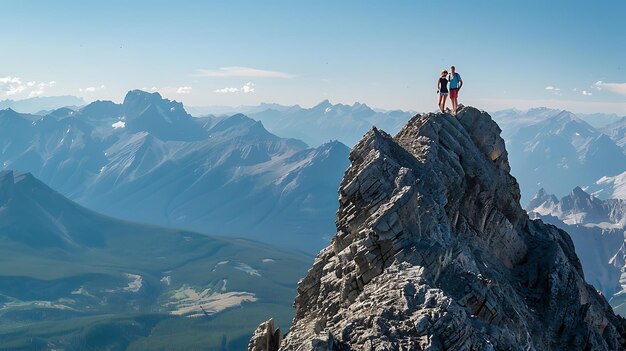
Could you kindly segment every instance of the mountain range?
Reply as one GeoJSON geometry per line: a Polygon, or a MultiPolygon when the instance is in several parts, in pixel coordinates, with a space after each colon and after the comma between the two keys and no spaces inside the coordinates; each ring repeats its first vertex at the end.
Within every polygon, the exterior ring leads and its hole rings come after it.
{"type": "Polygon", "coordinates": [[[523,200],[527,202],[541,187],[559,195],[567,194],[575,186],[587,186],[606,176],[615,176],[626,171],[626,150],[618,143],[626,130],[608,135],[593,127],[570,112],[543,108],[538,108],[525,111],[512,110],[498,111],[493,117],[503,129],[502,136],[506,141],[513,175],[518,179],[521,187],[523,200]]]}
{"type": "Polygon", "coordinates": [[[18,100],[12,100],[8,99],[4,100],[0,100],[0,109],[7,109],[9,108],[23,113],[40,114],[45,114],[46,111],[51,111],[59,108],[66,107],[78,108],[85,105],[86,103],[82,98],[69,95],[64,96],[42,96],[34,97],[18,100]]]}
{"type": "Polygon", "coordinates": [[[411,111],[394,110],[390,111],[371,108],[365,104],[357,102],[351,105],[343,104],[333,104],[327,99],[310,108],[304,108],[298,105],[287,106],[278,104],[265,103],[255,106],[226,107],[222,106],[194,107],[187,108],[195,115],[206,115],[221,116],[242,113],[262,122],[269,131],[279,136],[296,138],[304,141],[308,144],[316,146],[321,145],[331,140],[337,140],[347,145],[352,145],[357,142],[368,129],[373,125],[386,128],[397,132],[415,112],[411,111]]]}
{"type": "Polygon", "coordinates": [[[331,140],[338,140],[347,145],[354,145],[373,125],[395,132],[399,130],[410,118],[414,113],[400,110],[388,111],[375,110],[364,104],[356,103],[352,105],[340,104],[331,104],[329,100],[325,100],[310,108],[303,108],[297,105],[287,108],[271,108],[256,112],[249,113],[250,117],[261,121],[271,132],[281,136],[287,136],[300,139],[311,145],[320,145],[331,140]]]}
{"type": "Polygon", "coordinates": [[[1,171],[0,180],[0,349],[7,350],[143,350],[149,349],[194,350],[200,347],[215,350],[240,350],[244,348],[251,330],[263,320],[263,314],[269,309],[275,310],[288,321],[294,313],[288,306],[295,293],[296,280],[304,274],[310,257],[300,252],[287,251],[254,241],[216,237],[180,230],[169,229],[124,221],[100,215],[65,198],[28,173],[1,171]]]}
{"type": "Polygon", "coordinates": [[[267,131],[261,123],[241,114],[231,116],[195,118],[188,114],[180,103],[163,98],[158,94],[136,90],[128,93],[121,105],[106,101],[97,101],[77,110],[62,108],[43,116],[21,114],[9,109],[0,111],[0,168],[28,171],[64,195],[93,210],[120,218],[208,233],[242,236],[314,252],[324,246],[333,230],[333,218],[336,208],[336,188],[348,163],[348,148],[340,142],[332,141],[312,149],[302,141],[277,137],[267,131]]]}

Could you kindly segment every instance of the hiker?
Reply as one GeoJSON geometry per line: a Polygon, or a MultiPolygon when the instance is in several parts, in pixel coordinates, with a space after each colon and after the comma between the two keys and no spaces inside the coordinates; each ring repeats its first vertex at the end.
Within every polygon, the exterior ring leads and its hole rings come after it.
{"type": "Polygon", "coordinates": [[[462,86],[463,82],[460,75],[455,72],[455,66],[451,66],[451,70],[449,78],[450,86],[449,85],[450,91],[450,98],[452,105],[452,114],[456,116],[458,104],[458,93],[462,86]]]}
{"type": "Polygon", "coordinates": [[[448,72],[447,70],[443,70],[440,75],[440,77],[438,81],[438,88],[437,92],[439,96],[438,105],[441,111],[441,112],[445,112],[445,105],[448,94],[449,93],[448,88],[448,82],[447,75],[448,77],[448,72]]]}

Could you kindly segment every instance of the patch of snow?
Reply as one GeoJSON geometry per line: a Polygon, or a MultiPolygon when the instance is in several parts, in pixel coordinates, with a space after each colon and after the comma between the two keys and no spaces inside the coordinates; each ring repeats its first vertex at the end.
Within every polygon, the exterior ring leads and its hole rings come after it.
{"type": "Polygon", "coordinates": [[[81,295],[93,297],[93,295],[88,292],[82,285],[81,287],[71,292],[72,295],[81,295]]]}
{"type": "Polygon", "coordinates": [[[233,268],[240,270],[249,274],[250,275],[257,276],[261,277],[261,274],[257,270],[246,264],[241,262],[237,262],[237,265],[233,268]]]}
{"type": "MultiPolygon", "coordinates": [[[[1,311],[16,309],[22,310],[27,309],[41,308],[77,311],[77,310],[71,307],[61,303],[59,303],[63,301],[59,300],[58,302],[46,301],[42,300],[28,301],[23,301],[16,300],[5,303],[4,305],[0,310],[1,311]]],[[[62,302],[69,302],[72,300],[65,300],[62,302]]]]}
{"type": "Polygon", "coordinates": [[[169,297],[169,302],[165,303],[164,307],[169,310],[169,314],[191,317],[200,317],[206,314],[210,315],[218,313],[228,308],[239,306],[244,302],[254,302],[258,300],[254,293],[246,292],[236,292],[212,293],[210,289],[205,289],[201,291],[197,290],[184,284],[180,289],[174,290],[169,297]]]}
{"type": "Polygon", "coordinates": [[[125,291],[127,291],[135,293],[139,292],[142,286],[143,282],[141,275],[137,275],[128,273],[126,274],[125,274],[127,278],[132,279],[128,284],[127,286],[122,289],[125,291]]]}
{"type": "Polygon", "coordinates": [[[125,122],[123,121],[119,121],[117,122],[116,122],[111,125],[114,129],[125,128],[125,122]]]}
{"type": "Polygon", "coordinates": [[[167,286],[170,286],[171,284],[171,276],[165,276],[161,278],[160,281],[161,282],[167,286]]]}
{"type": "Polygon", "coordinates": [[[275,260],[267,258],[266,258],[261,261],[264,263],[268,263],[275,262],[275,260]]]}

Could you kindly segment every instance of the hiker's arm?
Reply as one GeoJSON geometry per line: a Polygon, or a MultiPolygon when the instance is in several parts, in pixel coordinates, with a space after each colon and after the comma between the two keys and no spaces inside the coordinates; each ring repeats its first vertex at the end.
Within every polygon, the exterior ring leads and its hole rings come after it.
{"type": "Polygon", "coordinates": [[[462,85],[463,87],[463,83],[462,79],[459,79],[459,84],[458,89],[461,89],[462,85]]]}
{"type": "Polygon", "coordinates": [[[441,82],[438,78],[437,85],[437,93],[438,91],[438,94],[441,89],[441,82]]]}

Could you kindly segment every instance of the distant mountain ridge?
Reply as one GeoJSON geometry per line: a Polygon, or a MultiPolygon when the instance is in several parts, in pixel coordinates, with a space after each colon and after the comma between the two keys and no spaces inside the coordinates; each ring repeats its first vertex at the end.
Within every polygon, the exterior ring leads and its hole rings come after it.
{"type": "Polygon", "coordinates": [[[336,188],[348,163],[348,148],[339,142],[331,141],[317,148],[310,148],[300,140],[280,138],[267,131],[262,123],[240,114],[234,116],[195,118],[188,114],[180,103],[163,98],[158,94],[135,90],[128,93],[122,105],[100,100],[75,111],[70,109],[56,110],[42,117],[20,114],[10,110],[0,110],[0,168],[29,171],[60,192],[87,207],[116,217],[210,233],[248,237],[315,252],[324,245],[334,226],[333,219],[336,208],[336,188]]]}
{"type": "Polygon", "coordinates": [[[330,140],[338,140],[347,145],[354,145],[373,125],[394,132],[398,131],[410,118],[415,113],[400,110],[388,111],[375,110],[366,105],[357,102],[352,105],[340,104],[333,104],[327,99],[310,108],[303,108],[297,105],[279,109],[271,108],[248,114],[252,117],[259,120],[272,132],[278,135],[294,137],[303,140],[311,145],[319,145],[330,140]]]}
{"type": "Polygon", "coordinates": [[[507,110],[494,113],[494,119],[501,125],[503,137],[506,141],[510,156],[512,173],[520,183],[524,202],[541,188],[545,188],[559,195],[566,194],[571,189],[577,186],[586,186],[605,176],[613,176],[626,171],[626,151],[616,143],[619,133],[612,137],[593,127],[569,111],[538,108],[525,111],[507,110]]]}
{"type": "Polygon", "coordinates": [[[625,117],[615,122],[608,125],[601,130],[611,137],[619,146],[626,150],[626,117],[625,117]]]}
{"type": "Polygon", "coordinates": [[[0,100],[0,110],[9,108],[22,113],[38,114],[42,111],[49,111],[68,106],[76,108],[86,105],[86,103],[82,98],[69,95],[64,96],[44,96],[28,98],[20,100],[12,100],[8,99],[4,100],[0,100]]]}

